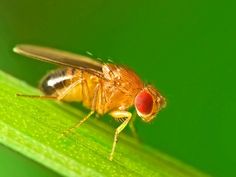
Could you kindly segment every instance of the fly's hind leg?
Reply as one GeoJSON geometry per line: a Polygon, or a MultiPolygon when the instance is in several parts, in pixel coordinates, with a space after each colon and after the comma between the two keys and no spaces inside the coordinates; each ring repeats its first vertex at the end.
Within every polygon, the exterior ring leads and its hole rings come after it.
{"type": "Polygon", "coordinates": [[[69,135],[69,134],[74,132],[75,130],[76,129],[80,127],[85,121],[89,119],[89,117],[91,117],[94,113],[94,111],[90,111],[90,113],[83,118],[83,119],[79,121],[80,122],[76,124],[71,127],[63,132],[58,138],[60,139],[69,135]]]}
{"type": "Polygon", "coordinates": [[[42,99],[50,99],[59,100],[57,101],[63,100],[64,97],[74,88],[79,84],[81,84],[83,81],[82,77],[81,79],[79,79],[68,87],[66,90],[62,92],[59,96],[45,95],[30,95],[20,94],[16,94],[16,96],[31,98],[42,99]]]}
{"type": "Polygon", "coordinates": [[[130,112],[126,111],[114,111],[110,113],[111,116],[116,119],[121,119],[126,118],[122,124],[116,129],[113,142],[112,150],[110,154],[109,160],[111,160],[112,161],[114,153],[118,139],[118,136],[127,125],[131,119],[132,115],[130,112]]]}
{"type": "MultiPolygon", "coordinates": [[[[97,98],[99,94],[98,94],[100,89],[99,84],[98,84],[95,90],[94,97],[92,102],[92,108],[89,114],[84,117],[84,118],[74,125],[68,129],[64,131],[60,137],[59,138],[66,136],[69,134],[74,132],[74,130],[78,128],[87,120],[94,114],[95,110],[94,106],[93,105],[96,105],[97,100],[101,100],[98,98],[97,98]]],[[[91,104],[91,101],[89,97],[89,92],[87,82],[86,80],[81,81],[83,82],[83,88],[83,98],[84,102],[88,102],[88,104],[91,104]]]]}
{"type": "Polygon", "coordinates": [[[46,95],[30,95],[20,94],[16,94],[16,96],[31,98],[42,99],[52,99],[59,100],[59,101],[63,99],[69,92],[79,84],[81,84],[82,81],[83,83],[82,79],[80,79],[78,80],[72,84],[62,93],[58,96],[46,95]]]}
{"type": "Polygon", "coordinates": [[[57,97],[48,95],[30,95],[20,94],[16,94],[16,96],[23,97],[31,98],[42,99],[57,99],[57,97]]]}

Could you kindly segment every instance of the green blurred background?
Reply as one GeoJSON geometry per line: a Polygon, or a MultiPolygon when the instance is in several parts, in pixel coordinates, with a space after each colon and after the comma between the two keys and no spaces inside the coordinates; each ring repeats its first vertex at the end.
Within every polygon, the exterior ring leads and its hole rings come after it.
{"type": "MultiPolygon", "coordinates": [[[[35,1],[29,0],[0,0],[0,68],[20,79],[24,80],[35,87],[41,77],[50,69],[56,67],[49,64],[23,58],[12,53],[13,46],[18,43],[31,43],[54,47],[84,54],[88,50],[98,57],[105,59],[111,58],[114,62],[124,64],[136,70],[139,75],[146,81],[154,84],[167,97],[168,105],[151,124],[145,124],[139,120],[136,123],[139,135],[144,143],[169,154],[216,177],[236,176],[234,168],[236,164],[236,157],[235,153],[236,145],[235,137],[236,133],[236,110],[235,106],[236,94],[236,73],[235,42],[236,36],[235,11],[236,5],[235,1],[183,0],[177,1],[149,0],[145,1],[129,0],[67,0],[39,0],[35,1]]],[[[5,148],[0,145],[0,165],[0,176],[57,176],[57,175],[43,167],[5,148]]]]}

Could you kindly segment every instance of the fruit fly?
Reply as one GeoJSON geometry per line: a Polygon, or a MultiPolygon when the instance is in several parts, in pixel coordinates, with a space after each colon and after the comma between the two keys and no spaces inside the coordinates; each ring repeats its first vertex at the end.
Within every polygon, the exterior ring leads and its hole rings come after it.
{"type": "MultiPolygon", "coordinates": [[[[100,115],[109,114],[116,120],[121,121],[121,125],[116,128],[111,152],[109,158],[112,161],[115,149],[118,140],[118,136],[127,125],[132,122],[132,113],[128,111],[130,107],[134,106],[137,113],[142,119],[145,122],[150,122],[156,115],[166,104],[165,98],[151,85],[146,85],[137,75],[134,71],[123,66],[112,64],[114,63],[104,63],[85,56],[50,48],[32,45],[26,45],[22,44],[16,46],[13,50],[14,52],[39,60],[63,66],[63,68],[58,69],[50,73],[43,78],[39,88],[45,94],[41,96],[27,95],[19,95],[36,98],[46,98],[64,101],[75,101],[82,102],[83,106],[91,110],[90,113],[78,122],[73,128],[77,128],[91,116],[95,112],[100,115]]],[[[68,130],[71,131],[72,127],[68,130]]]]}

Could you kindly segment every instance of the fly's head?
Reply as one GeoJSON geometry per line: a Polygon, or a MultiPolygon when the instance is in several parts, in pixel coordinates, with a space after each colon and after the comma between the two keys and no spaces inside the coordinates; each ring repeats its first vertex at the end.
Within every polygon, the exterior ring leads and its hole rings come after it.
{"type": "Polygon", "coordinates": [[[138,93],[135,98],[134,105],[138,115],[146,122],[150,122],[156,115],[160,110],[166,106],[166,102],[164,97],[152,86],[150,85],[148,85],[138,93]]]}

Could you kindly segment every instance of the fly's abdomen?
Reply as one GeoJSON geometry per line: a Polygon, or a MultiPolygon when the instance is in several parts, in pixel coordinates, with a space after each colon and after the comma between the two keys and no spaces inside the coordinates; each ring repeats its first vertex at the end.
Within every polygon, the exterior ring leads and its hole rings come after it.
{"type": "Polygon", "coordinates": [[[82,101],[85,106],[89,108],[91,106],[94,95],[94,91],[97,83],[97,77],[90,74],[77,69],[71,68],[63,68],[54,71],[50,73],[44,77],[41,83],[40,88],[44,93],[46,95],[48,95],[58,97],[63,101],[76,101],[80,102],[82,101]]]}
{"type": "Polygon", "coordinates": [[[59,93],[60,91],[65,89],[72,81],[74,77],[74,71],[73,72],[71,71],[70,73],[70,70],[74,70],[74,69],[68,68],[64,68],[60,69],[53,71],[47,75],[43,78],[40,85],[40,89],[47,95],[59,96],[59,93]]]}

